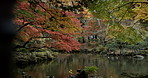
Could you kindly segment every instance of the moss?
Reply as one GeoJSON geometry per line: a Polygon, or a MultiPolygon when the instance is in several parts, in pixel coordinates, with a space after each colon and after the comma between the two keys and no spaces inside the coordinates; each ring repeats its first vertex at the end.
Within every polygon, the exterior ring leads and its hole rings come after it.
{"type": "Polygon", "coordinates": [[[40,57],[45,55],[45,52],[34,52],[32,53],[36,55],[36,57],[40,57]]]}
{"type": "Polygon", "coordinates": [[[42,48],[38,50],[41,52],[46,52],[48,50],[46,48],[42,48]]]}
{"type": "Polygon", "coordinates": [[[56,57],[58,53],[59,52],[53,52],[49,49],[50,50],[46,49],[41,49],[37,51],[42,51],[40,52],[26,52],[29,50],[21,49],[19,49],[19,52],[16,52],[16,54],[14,56],[16,64],[17,62],[22,64],[26,63],[24,64],[33,63],[37,63],[43,61],[50,60],[56,57]],[[27,51],[25,52],[21,52],[23,51],[27,51]]]}
{"type": "Polygon", "coordinates": [[[29,52],[29,50],[25,48],[17,48],[16,51],[19,52],[26,52],[24,53],[29,52]]]}

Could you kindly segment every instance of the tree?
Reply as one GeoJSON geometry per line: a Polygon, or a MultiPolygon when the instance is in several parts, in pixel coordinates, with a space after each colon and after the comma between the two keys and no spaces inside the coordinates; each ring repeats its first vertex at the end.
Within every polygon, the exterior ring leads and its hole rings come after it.
{"type": "Polygon", "coordinates": [[[143,1],[139,0],[96,0],[98,1],[94,1],[91,5],[90,3],[88,7],[90,11],[94,16],[104,20],[106,20],[106,24],[108,27],[107,32],[108,38],[111,38],[112,35],[112,38],[118,38],[120,41],[132,43],[142,42],[140,41],[144,40],[145,36],[144,32],[148,32],[146,30],[138,24],[141,21],[147,21],[147,5],[148,1],[142,0],[143,1]],[[126,23],[131,22],[130,25],[126,23]]]}
{"type": "Polygon", "coordinates": [[[108,30],[107,34],[108,36],[106,37],[111,38],[117,38],[119,41],[126,42],[133,44],[135,44],[135,43],[143,41],[143,37],[145,33],[145,31],[140,30],[142,31],[136,29],[132,27],[125,27],[119,24],[118,24],[108,27],[107,32],[108,30]]]}
{"type": "Polygon", "coordinates": [[[72,12],[64,11],[62,10],[49,7],[48,4],[44,3],[39,1],[40,2],[33,0],[29,0],[31,1],[18,1],[17,4],[16,10],[13,12],[17,14],[16,15],[15,23],[19,25],[18,29],[18,33],[17,38],[23,41],[24,43],[23,47],[25,47],[27,43],[28,43],[32,40],[38,38],[50,38],[54,40],[55,41],[50,42],[48,46],[46,43],[46,47],[52,47],[56,48],[60,50],[65,50],[69,52],[70,51],[74,50],[78,50],[80,47],[80,43],[73,39],[77,34],[81,32],[81,24],[79,19],[78,19],[76,14],[72,12]],[[47,34],[49,35],[44,35],[47,34]]]}

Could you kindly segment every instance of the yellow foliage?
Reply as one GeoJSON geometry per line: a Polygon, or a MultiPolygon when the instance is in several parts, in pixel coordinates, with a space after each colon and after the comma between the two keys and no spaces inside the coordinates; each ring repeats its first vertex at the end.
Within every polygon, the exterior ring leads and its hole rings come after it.
{"type": "Polygon", "coordinates": [[[148,5],[143,3],[137,3],[139,4],[135,5],[135,8],[133,10],[136,14],[134,19],[137,20],[148,20],[148,5]],[[138,5],[140,6],[137,6],[138,5]]]}

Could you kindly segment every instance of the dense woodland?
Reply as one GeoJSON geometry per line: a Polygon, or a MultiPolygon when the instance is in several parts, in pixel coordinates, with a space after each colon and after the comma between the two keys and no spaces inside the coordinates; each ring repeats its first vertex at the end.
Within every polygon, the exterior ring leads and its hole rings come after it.
{"type": "Polygon", "coordinates": [[[126,53],[137,52],[144,53],[148,52],[148,1],[146,0],[18,0],[15,6],[14,12],[15,15],[14,22],[17,26],[17,35],[14,41],[15,48],[18,50],[22,49],[32,50],[33,48],[36,52],[38,49],[45,48],[50,49],[56,51],[54,50],[61,52],[95,52],[103,54],[112,53],[120,54],[126,53]]]}

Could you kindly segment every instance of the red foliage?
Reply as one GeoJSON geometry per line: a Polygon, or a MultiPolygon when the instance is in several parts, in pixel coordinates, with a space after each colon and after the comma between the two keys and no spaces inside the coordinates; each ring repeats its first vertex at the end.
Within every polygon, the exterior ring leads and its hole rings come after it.
{"type": "Polygon", "coordinates": [[[80,43],[73,38],[70,34],[74,33],[72,34],[78,33],[77,30],[80,30],[82,23],[81,25],[79,18],[78,20],[78,15],[72,12],[67,12],[60,10],[53,9],[48,6],[47,5],[43,3],[35,4],[28,3],[27,1],[22,1],[24,2],[17,2],[17,6],[15,10],[16,18],[14,22],[20,27],[30,22],[32,23],[30,24],[29,24],[22,28],[18,33],[18,38],[25,42],[29,41],[32,38],[43,38],[43,33],[46,33],[50,35],[50,38],[54,40],[55,41],[49,42],[48,41],[45,45],[45,47],[52,47],[60,50],[64,50],[68,52],[72,51],[73,50],[79,50],[80,48],[80,43]],[[68,32],[66,31],[71,30],[68,32]]]}
{"type": "Polygon", "coordinates": [[[31,26],[28,25],[26,26],[20,31],[19,32],[18,37],[22,40],[26,42],[27,41],[31,38],[37,37],[41,37],[43,35],[39,32],[41,31],[37,31],[39,30],[31,26]]]}
{"type": "Polygon", "coordinates": [[[42,33],[46,33],[45,32],[49,34],[50,34],[50,38],[51,38],[55,41],[53,42],[47,42],[49,43],[44,45],[47,47],[52,47],[60,50],[64,50],[68,52],[72,51],[73,50],[79,50],[80,48],[80,43],[74,40],[73,37],[69,37],[66,35],[61,34],[63,33],[55,32],[48,30],[40,28],[35,28],[31,26],[30,27],[29,25],[25,27],[19,32],[18,37],[25,42],[26,42],[31,38],[39,38],[37,37],[41,38],[42,37],[42,33]]]}
{"type": "Polygon", "coordinates": [[[26,1],[22,2],[17,2],[17,6],[18,4],[20,8],[23,9],[28,10],[30,5],[28,2],[29,1],[26,1]]]}
{"type": "Polygon", "coordinates": [[[79,17],[81,17],[79,15],[74,13],[75,12],[71,12],[65,11],[67,12],[64,12],[66,16],[72,17],[71,18],[72,22],[76,24],[80,29],[82,25],[82,24],[78,18],[79,17]]]}
{"type": "Polygon", "coordinates": [[[80,43],[76,41],[71,37],[66,36],[68,35],[64,35],[61,33],[57,32],[53,32],[49,30],[44,30],[41,32],[46,32],[51,35],[51,39],[52,37],[55,41],[56,42],[52,45],[51,46],[60,50],[67,50],[65,51],[69,52],[73,50],[79,50],[80,48],[80,43]]]}

